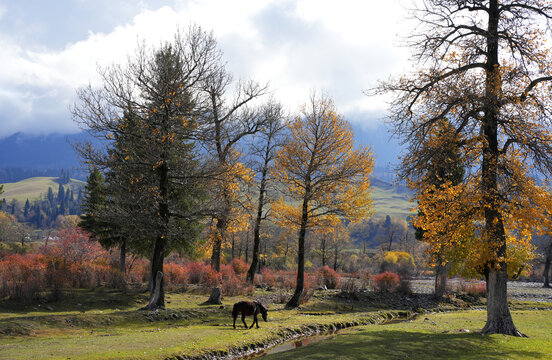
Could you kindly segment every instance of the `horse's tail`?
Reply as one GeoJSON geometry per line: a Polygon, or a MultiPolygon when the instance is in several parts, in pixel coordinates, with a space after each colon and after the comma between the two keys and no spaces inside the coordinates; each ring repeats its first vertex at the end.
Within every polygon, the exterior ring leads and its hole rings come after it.
{"type": "Polygon", "coordinates": [[[234,303],[232,314],[233,317],[237,317],[237,316],[239,312],[239,307],[237,302],[235,305],[234,303]]]}

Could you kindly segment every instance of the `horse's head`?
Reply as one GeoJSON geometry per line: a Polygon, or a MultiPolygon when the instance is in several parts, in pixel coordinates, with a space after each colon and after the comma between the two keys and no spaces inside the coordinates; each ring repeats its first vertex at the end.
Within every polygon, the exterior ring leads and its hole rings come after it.
{"type": "Polygon", "coordinates": [[[267,313],[268,309],[262,304],[260,302],[256,302],[257,305],[259,309],[263,319],[266,323],[267,319],[267,313]]]}

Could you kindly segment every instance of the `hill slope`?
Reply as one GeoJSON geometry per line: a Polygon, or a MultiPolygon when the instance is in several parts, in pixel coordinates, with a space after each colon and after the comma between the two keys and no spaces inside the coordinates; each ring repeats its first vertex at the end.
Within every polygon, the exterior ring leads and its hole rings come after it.
{"type": "MultiPolygon", "coordinates": [[[[49,187],[52,187],[53,193],[57,193],[59,185],[57,177],[33,177],[13,183],[4,183],[4,193],[0,197],[1,198],[5,198],[8,203],[13,199],[15,199],[20,202],[25,202],[27,198],[31,201],[39,199],[40,195],[46,196],[49,187]]],[[[63,185],[64,189],[71,189],[76,195],[85,184],[85,182],[79,180],[71,179],[69,183],[63,185]]]]}

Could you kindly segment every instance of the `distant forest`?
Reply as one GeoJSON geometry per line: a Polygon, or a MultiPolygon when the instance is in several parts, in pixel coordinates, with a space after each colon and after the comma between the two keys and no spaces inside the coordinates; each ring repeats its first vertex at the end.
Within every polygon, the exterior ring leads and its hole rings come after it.
{"type": "Polygon", "coordinates": [[[70,189],[63,186],[69,182],[69,172],[62,171],[62,175],[58,179],[59,186],[56,193],[50,186],[45,196],[31,203],[28,198],[24,204],[14,199],[8,202],[3,197],[0,210],[14,216],[20,223],[24,223],[38,229],[45,229],[55,227],[59,216],[72,215],[80,215],[81,211],[80,205],[82,200],[83,194],[81,189],[76,193],[70,189]]]}
{"type": "Polygon", "coordinates": [[[71,176],[72,178],[80,180],[86,180],[86,174],[81,171],[65,169],[55,168],[49,168],[47,169],[35,167],[26,167],[24,168],[20,167],[2,167],[0,170],[0,184],[5,183],[11,183],[20,181],[28,178],[35,177],[55,177],[60,176],[60,172],[71,176]]]}

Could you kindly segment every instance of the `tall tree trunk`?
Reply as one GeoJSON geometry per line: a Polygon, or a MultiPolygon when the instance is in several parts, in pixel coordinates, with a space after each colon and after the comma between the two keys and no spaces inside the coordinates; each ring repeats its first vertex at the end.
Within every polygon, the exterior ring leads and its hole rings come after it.
{"type": "Polygon", "coordinates": [[[305,196],[303,202],[301,223],[299,232],[298,243],[298,256],[297,277],[296,288],[294,293],[292,297],[285,306],[289,308],[294,308],[300,305],[304,290],[304,271],[305,249],[305,244],[306,230],[308,218],[308,203],[310,196],[310,181],[308,181],[306,185],[305,196]]]}
{"type": "Polygon", "coordinates": [[[550,264],[552,260],[552,245],[550,245],[544,264],[544,270],[543,274],[544,276],[544,280],[543,287],[545,288],[549,288],[551,287],[549,283],[550,264]]]}
{"type": "Polygon", "coordinates": [[[254,232],[252,260],[251,265],[247,273],[247,281],[253,284],[254,280],[255,273],[257,269],[258,265],[260,240],[260,227],[263,215],[264,199],[265,194],[266,190],[266,185],[268,169],[268,162],[265,156],[265,163],[263,168],[259,191],[257,214],[254,227],[254,232]]]}
{"type": "Polygon", "coordinates": [[[223,242],[226,237],[226,235],[228,224],[228,220],[230,216],[231,210],[231,204],[226,191],[223,192],[224,200],[224,208],[220,217],[217,222],[216,229],[216,234],[215,239],[213,245],[213,249],[211,259],[211,268],[219,272],[220,272],[222,245],[223,242]]]}
{"type": "MultiPolygon", "coordinates": [[[[499,210],[500,203],[498,185],[498,170],[500,153],[498,147],[498,128],[499,106],[498,100],[501,94],[501,84],[498,51],[498,25],[499,19],[498,0],[489,0],[489,16],[487,44],[486,83],[486,105],[483,123],[483,133],[488,144],[483,148],[482,179],[485,225],[485,234],[490,247],[496,249],[496,257],[500,259],[506,257],[506,238],[502,216],[499,210]]],[[[508,307],[507,298],[507,267],[504,261],[488,263],[486,271],[487,301],[487,322],[481,333],[486,334],[497,333],[518,336],[523,336],[515,327],[508,307]]]]}
{"type": "Polygon", "coordinates": [[[246,235],[246,239],[245,256],[245,262],[248,263],[249,261],[248,255],[249,251],[249,230],[246,235]]]}
{"type": "Polygon", "coordinates": [[[338,248],[337,243],[334,248],[334,257],[333,270],[336,271],[337,271],[338,254],[338,248]]]}
{"type": "Polygon", "coordinates": [[[323,237],[321,240],[322,262],[322,266],[325,266],[326,264],[326,253],[325,240],[323,237]]]}
{"type": "Polygon", "coordinates": [[[439,257],[435,275],[435,283],[434,294],[435,298],[440,299],[445,294],[447,285],[448,269],[448,264],[442,265],[442,261],[439,257]]]}
{"type": "Polygon", "coordinates": [[[152,260],[152,290],[149,303],[145,308],[150,310],[161,308],[165,308],[164,287],[163,265],[166,248],[167,235],[168,231],[169,217],[168,197],[169,193],[168,168],[168,164],[165,162],[159,166],[157,170],[159,174],[159,211],[160,223],[157,235],[154,244],[152,260]]]}
{"type": "Polygon", "coordinates": [[[232,237],[231,248],[231,258],[234,259],[235,257],[235,237],[233,233],[232,237]]]}
{"type": "Polygon", "coordinates": [[[125,274],[126,272],[126,239],[124,238],[122,238],[119,246],[120,250],[120,267],[119,269],[121,273],[125,274]]]}

